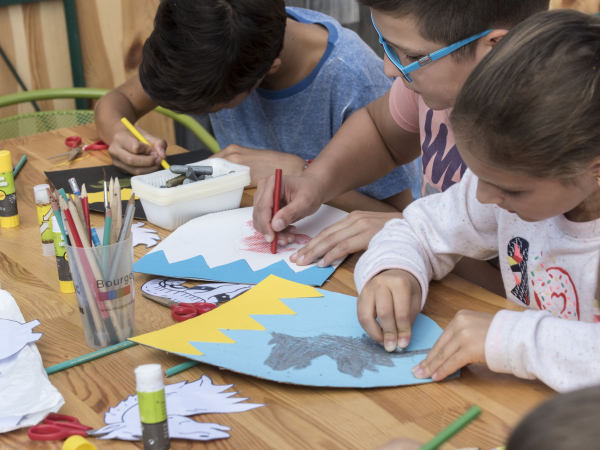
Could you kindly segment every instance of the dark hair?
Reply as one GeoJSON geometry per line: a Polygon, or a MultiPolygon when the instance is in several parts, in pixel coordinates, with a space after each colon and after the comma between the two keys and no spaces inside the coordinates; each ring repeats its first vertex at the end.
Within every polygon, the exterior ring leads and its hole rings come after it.
{"type": "MultiPolygon", "coordinates": [[[[427,40],[447,46],[487,30],[496,28],[509,29],[536,13],[547,10],[549,6],[549,0],[357,0],[361,3],[371,8],[396,17],[413,17],[419,27],[420,34],[427,40]]],[[[477,40],[452,53],[454,58],[471,58],[474,54],[477,40]]]]}
{"type": "Polygon", "coordinates": [[[556,10],[539,14],[525,21],[508,34],[477,66],[470,75],[458,96],[451,120],[457,140],[479,160],[499,169],[540,178],[555,178],[565,181],[573,181],[600,156],[600,18],[571,10],[556,10]]]}
{"type": "Polygon", "coordinates": [[[506,450],[537,450],[541,449],[564,450],[596,450],[600,445],[600,428],[598,424],[600,420],[600,387],[596,386],[565,394],[561,394],[542,404],[524,418],[510,436],[506,450]]]}
{"type": "Polygon", "coordinates": [[[286,14],[284,0],[162,0],[156,13],[154,29],[144,46],[142,62],[139,69],[140,82],[151,99],[161,106],[182,113],[205,113],[216,104],[229,102],[242,93],[250,91],[259,79],[266,74],[283,48],[286,23],[286,14]]]}

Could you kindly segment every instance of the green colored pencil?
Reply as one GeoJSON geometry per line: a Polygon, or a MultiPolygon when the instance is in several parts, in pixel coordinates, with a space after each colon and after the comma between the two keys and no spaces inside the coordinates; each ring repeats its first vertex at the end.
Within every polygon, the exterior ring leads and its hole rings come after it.
{"type": "Polygon", "coordinates": [[[49,367],[45,369],[48,375],[64,370],[101,357],[117,352],[136,345],[138,343],[131,341],[127,341],[107,347],[65,362],[49,367]]]}
{"type": "Polygon", "coordinates": [[[421,447],[420,450],[433,450],[437,449],[481,414],[481,410],[476,404],[465,413],[430,441],[421,447]]]}
{"type": "Polygon", "coordinates": [[[27,155],[23,155],[13,171],[13,176],[15,179],[17,175],[27,160],[27,155]]]}
{"type": "Polygon", "coordinates": [[[165,372],[167,377],[171,377],[199,364],[201,363],[197,361],[188,361],[183,363],[166,370],[165,372]]]}
{"type": "Polygon", "coordinates": [[[105,220],[104,234],[102,246],[106,246],[110,245],[110,239],[112,223],[112,212],[109,206],[108,208],[107,206],[105,220]]]}

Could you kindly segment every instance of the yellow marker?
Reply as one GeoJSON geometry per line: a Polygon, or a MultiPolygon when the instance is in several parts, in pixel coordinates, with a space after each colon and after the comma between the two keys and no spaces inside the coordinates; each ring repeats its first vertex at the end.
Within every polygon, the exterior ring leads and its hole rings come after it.
{"type": "MultiPolygon", "coordinates": [[[[129,122],[127,118],[123,117],[121,121],[134,136],[141,142],[150,146],[152,146],[133,125],[129,122]]],[[[161,162],[161,166],[166,170],[170,169],[170,165],[163,159],[161,162]]]]}
{"type": "Polygon", "coordinates": [[[0,227],[8,228],[18,226],[20,222],[19,221],[13,171],[10,152],[5,150],[0,150],[0,227]]]}

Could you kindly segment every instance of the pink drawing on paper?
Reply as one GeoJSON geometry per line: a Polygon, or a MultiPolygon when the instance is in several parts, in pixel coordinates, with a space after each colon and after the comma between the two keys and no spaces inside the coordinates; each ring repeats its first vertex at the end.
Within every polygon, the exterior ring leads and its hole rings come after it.
{"type": "MultiPolygon", "coordinates": [[[[254,229],[252,219],[243,226],[243,233],[239,250],[260,253],[269,254],[271,245],[265,241],[264,237],[259,232],[254,229]]],[[[295,243],[291,243],[286,246],[282,246],[278,245],[278,253],[289,252],[295,252],[309,243],[313,239],[309,236],[304,234],[295,234],[295,243]]]]}

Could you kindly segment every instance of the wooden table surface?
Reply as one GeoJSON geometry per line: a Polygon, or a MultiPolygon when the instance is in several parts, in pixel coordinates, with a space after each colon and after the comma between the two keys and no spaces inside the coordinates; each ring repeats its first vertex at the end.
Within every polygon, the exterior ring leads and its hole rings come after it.
{"type": "MultiPolygon", "coordinates": [[[[173,449],[203,448],[212,449],[370,449],[401,436],[427,441],[475,403],[484,410],[480,418],[452,439],[443,448],[477,447],[490,449],[505,442],[511,428],[529,411],[555,392],[538,381],[521,380],[512,376],[493,373],[485,367],[476,365],[463,368],[461,377],[451,381],[395,388],[361,389],[312,388],[275,383],[202,364],[169,379],[168,384],[186,380],[193,381],[206,374],[217,384],[235,384],[234,389],[255,403],[265,403],[266,407],[236,414],[211,414],[194,417],[197,421],[217,423],[231,427],[231,438],[207,442],[172,440],[173,449]]],[[[46,367],[89,353],[84,337],[75,294],[61,294],[59,290],[55,257],[43,257],[32,186],[47,182],[44,171],[65,169],[53,167],[57,160],[45,160],[49,156],[65,151],[64,138],[80,134],[86,143],[97,139],[94,125],[85,125],[0,142],[0,149],[10,150],[14,165],[24,153],[29,158],[16,180],[20,227],[0,230],[0,279],[2,288],[13,294],[27,322],[38,318],[42,323],[34,331],[45,333],[37,345],[46,367]]],[[[82,423],[98,428],[104,425],[102,414],[136,391],[133,369],[141,364],[160,363],[166,369],[185,361],[180,357],[142,346],[137,346],[49,376],[50,380],[66,399],[60,412],[78,417],[82,423]]],[[[518,310],[518,306],[450,274],[440,282],[433,282],[424,313],[444,328],[460,308],[492,313],[504,308],[518,310]]],[[[152,277],[136,273],[136,331],[141,334],[173,325],[169,310],[142,297],[140,287],[152,277]]],[[[322,288],[356,297],[353,274],[358,255],[346,260],[322,288]]],[[[0,448],[61,449],[62,441],[36,442],[28,440],[25,428],[0,435],[0,448]]],[[[70,166],[76,168],[110,164],[107,152],[90,152],[90,157],[70,166]]],[[[104,441],[90,438],[99,449],[143,448],[141,444],[114,440],[104,441]]],[[[92,212],[93,226],[104,226],[101,214],[92,212]]],[[[241,206],[251,206],[253,191],[246,191],[241,206]]],[[[136,261],[148,251],[139,245],[134,252],[136,261]]],[[[149,224],[165,239],[170,232],[149,224]]],[[[169,155],[184,150],[171,145],[169,155]]]]}

